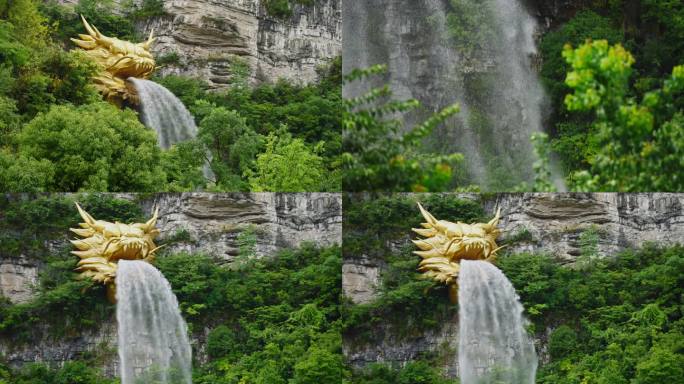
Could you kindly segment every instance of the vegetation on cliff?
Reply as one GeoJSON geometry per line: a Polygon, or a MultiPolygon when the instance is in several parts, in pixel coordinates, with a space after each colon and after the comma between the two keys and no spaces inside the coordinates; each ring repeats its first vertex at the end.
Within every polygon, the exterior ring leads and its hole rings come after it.
{"type": "Polygon", "coordinates": [[[543,61],[541,75],[553,103],[553,113],[549,122],[552,149],[560,158],[571,188],[581,190],[616,191],[682,191],[682,180],[661,180],[658,175],[671,174],[670,169],[675,168],[674,174],[681,173],[682,164],[678,162],[684,147],[682,139],[684,107],[681,103],[684,56],[684,4],[678,1],[622,0],[618,1],[590,3],[573,17],[542,37],[540,48],[543,61]],[[605,40],[612,48],[605,47],[599,48],[598,40],[605,40]],[[593,94],[597,86],[603,89],[601,95],[593,94]],[[570,102],[565,102],[567,95],[578,96],[570,102]],[[616,43],[631,53],[621,53],[616,43]],[[565,45],[578,48],[571,52],[565,45]]]}

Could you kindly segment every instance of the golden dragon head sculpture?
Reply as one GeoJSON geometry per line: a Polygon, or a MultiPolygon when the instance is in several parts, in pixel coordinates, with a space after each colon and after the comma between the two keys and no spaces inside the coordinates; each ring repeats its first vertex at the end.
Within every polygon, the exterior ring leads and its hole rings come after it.
{"type": "Polygon", "coordinates": [[[80,39],[71,38],[73,42],[85,51],[87,55],[95,61],[101,69],[93,79],[94,84],[106,100],[120,106],[126,101],[138,105],[138,99],[135,91],[127,86],[126,81],[130,77],[148,79],[156,67],[154,58],[149,50],[154,40],[152,30],[147,41],[137,44],[104,35],[96,28],[92,26],[81,16],[82,21],[88,34],[79,34],[80,39]]]}
{"type": "Polygon", "coordinates": [[[428,212],[418,202],[418,206],[426,222],[422,224],[422,229],[413,229],[413,231],[426,238],[412,241],[421,250],[413,252],[423,258],[419,265],[419,270],[425,278],[429,278],[448,285],[449,289],[449,296],[452,303],[457,303],[458,291],[457,281],[460,268],[460,261],[464,259],[469,260],[484,260],[490,262],[495,262],[497,251],[503,248],[497,246],[496,239],[501,232],[497,227],[500,217],[500,210],[498,210],[494,218],[487,223],[481,223],[467,224],[460,222],[455,223],[444,220],[438,220],[428,212]]]}
{"type": "Polygon", "coordinates": [[[81,228],[69,230],[83,238],[71,241],[77,250],[70,252],[81,259],[77,265],[76,271],[80,273],[79,278],[87,278],[106,285],[108,298],[112,303],[116,303],[116,287],[115,282],[118,260],[142,260],[150,263],[154,261],[156,251],[160,248],[155,245],[154,239],[160,233],[155,227],[158,215],[157,208],[152,218],[145,223],[123,224],[117,222],[113,223],[95,219],[76,204],[79,213],[85,222],[79,224],[81,228]]]}

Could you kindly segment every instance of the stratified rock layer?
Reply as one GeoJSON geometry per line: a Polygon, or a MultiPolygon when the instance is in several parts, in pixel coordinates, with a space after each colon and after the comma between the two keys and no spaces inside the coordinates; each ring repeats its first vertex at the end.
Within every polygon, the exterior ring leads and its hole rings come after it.
{"type": "Polygon", "coordinates": [[[153,17],[140,22],[138,28],[144,35],[154,28],[157,41],[153,47],[153,52],[157,58],[177,56],[177,60],[167,62],[160,70],[160,74],[179,74],[205,79],[212,88],[223,88],[234,82],[247,63],[249,69],[247,75],[252,82],[271,81],[283,78],[297,82],[310,83],[318,78],[316,69],[340,55],[342,45],[341,0],[315,0],[312,5],[302,5],[291,1],[292,16],[278,17],[270,15],[260,0],[175,0],[163,2],[165,15],[153,17]]]}

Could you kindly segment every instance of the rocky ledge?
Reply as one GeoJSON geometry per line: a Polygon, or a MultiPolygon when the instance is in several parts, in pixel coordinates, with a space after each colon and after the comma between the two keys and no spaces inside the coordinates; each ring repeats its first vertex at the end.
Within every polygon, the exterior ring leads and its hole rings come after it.
{"type": "Polygon", "coordinates": [[[283,78],[300,83],[308,83],[318,79],[317,68],[328,63],[341,54],[342,42],[341,0],[314,0],[310,6],[291,1],[291,16],[279,17],[269,14],[262,0],[174,0],[164,2],[164,15],[150,18],[138,23],[138,28],[142,34],[148,34],[153,28],[158,39],[152,50],[157,59],[166,58],[166,62],[159,71],[161,75],[174,74],[203,78],[213,88],[225,88],[244,72],[246,64],[248,78],[252,83],[266,81],[271,82],[283,78]]]}

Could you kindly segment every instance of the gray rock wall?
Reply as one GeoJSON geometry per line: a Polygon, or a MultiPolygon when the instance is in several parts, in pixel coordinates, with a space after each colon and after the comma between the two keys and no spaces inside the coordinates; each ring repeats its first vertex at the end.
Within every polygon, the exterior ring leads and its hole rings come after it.
{"type": "Polygon", "coordinates": [[[271,82],[283,78],[302,83],[308,83],[318,79],[316,69],[340,54],[342,45],[341,0],[315,0],[312,6],[305,6],[292,2],[293,16],[286,18],[279,18],[268,14],[261,0],[172,0],[163,2],[166,15],[151,18],[139,23],[138,28],[145,35],[154,28],[157,41],[152,50],[157,58],[176,53],[181,61],[168,65],[160,70],[161,75],[180,74],[204,79],[214,88],[224,88],[233,81],[237,62],[249,64],[249,78],[252,82],[265,81],[271,82]]]}

